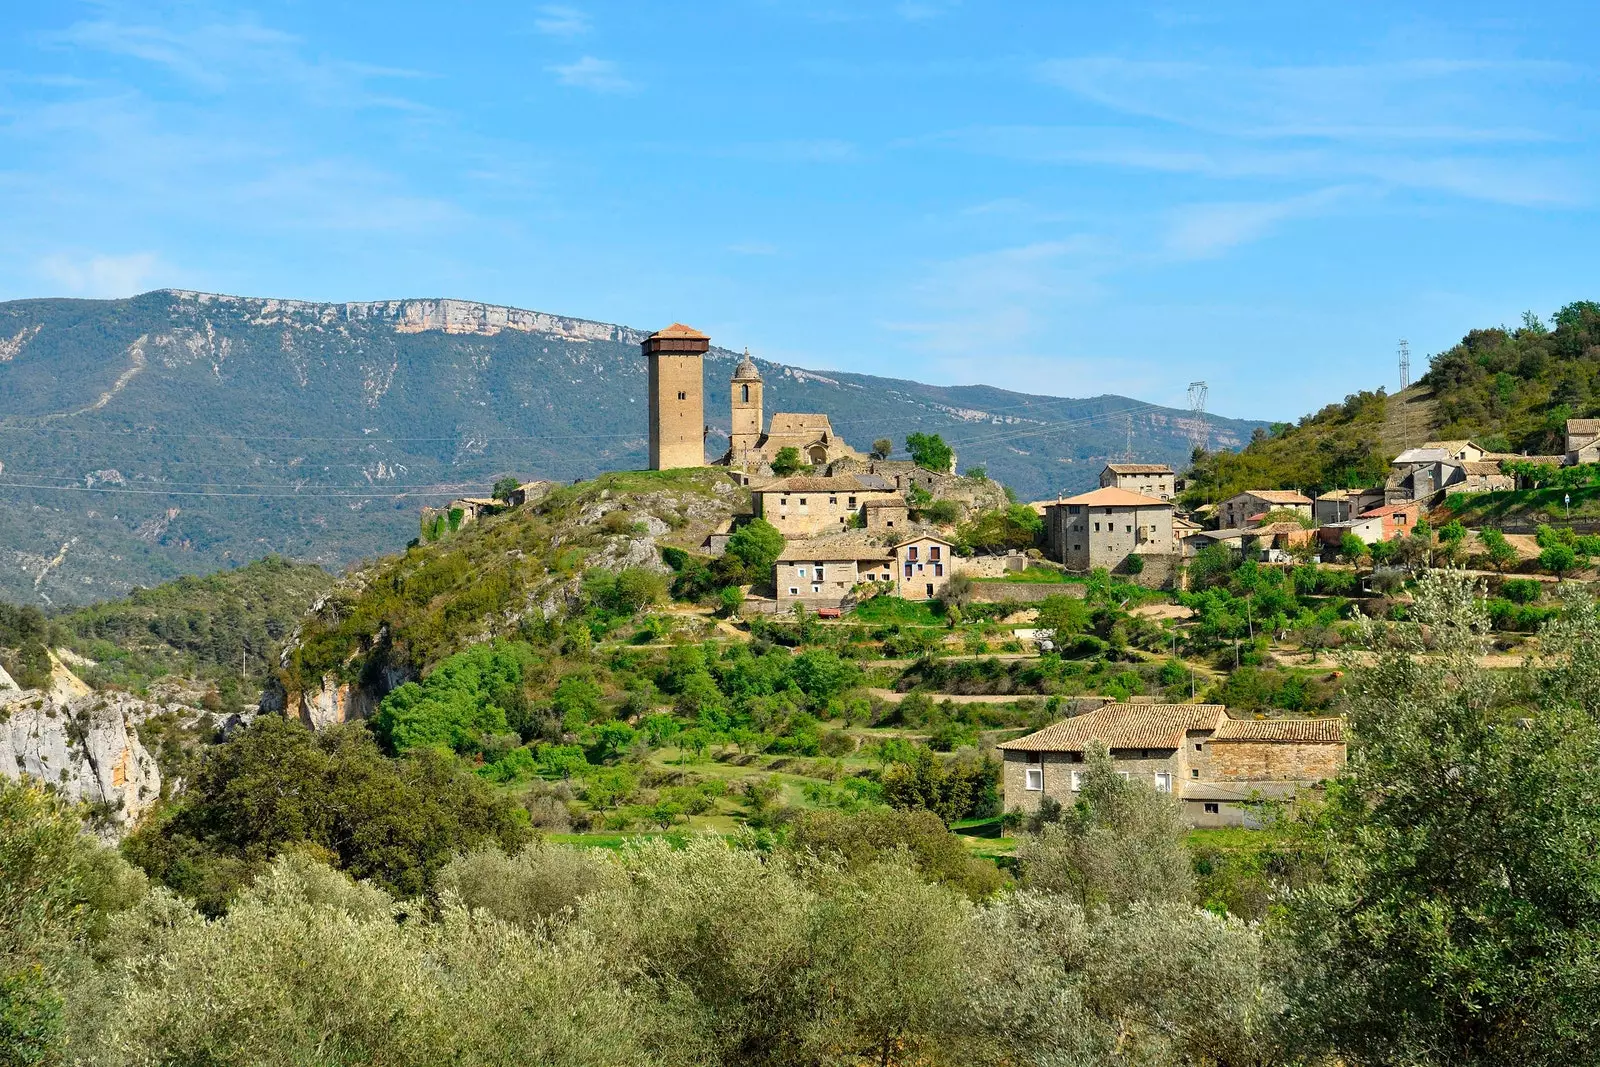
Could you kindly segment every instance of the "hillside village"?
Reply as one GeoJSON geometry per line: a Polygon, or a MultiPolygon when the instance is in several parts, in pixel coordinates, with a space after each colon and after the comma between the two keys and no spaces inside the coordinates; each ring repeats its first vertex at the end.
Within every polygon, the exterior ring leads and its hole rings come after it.
{"type": "MultiPolygon", "coordinates": [[[[1316,593],[1318,586],[1378,596],[1368,610],[1386,611],[1383,594],[1404,583],[1405,568],[1420,562],[1492,567],[1496,586],[1503,586],[1523,605],[1539,598],[1538,585],[1501,576],[1506,571],[1556,562],[1560,574],[1574,567],[1579,549],[1595,554],[1570,532],[1481,536],[1450,518],[1449,503],[1464,494],[1515,494],[1520,485],[1575,467],[1600,454],[1600,420],[1571,420],[1566,453],[1557,457],[1494,453],[1469,440],[1429,441],[1394,455],[1387,478],[1369,489],[1333,489],[1311,496],[1290,487],[1265,485],[1205,505],[1186,506],[1184,477],[1167,464],[1107,462],[1099,477],[1099,488],[1074,495],[1019,504],[979,469],[958,474],[956,454],[937,439],[907,442],[912,458],[895,458],[892,441],[859,452],[834,432],[827,412],[763,412],[761,372],[746,354],[727,383],[731,424],[735,427],[728,450],[707,464],[703,357],[710,337],[679,323],[648,337],[640,346],[648,364],[651,469],[722,470],[750,496],[748,509],[732,514],[692,547],[707,562],[725,554],[736,530],[757,524],[782,539],[769,571],[740,587],[736,616],[814,617],[822,624],[848,625],[896,603],[1018,608],[1009,644],[1036,655],[1071,638],[1037,624],[1039,611],[1026,605],[1061,597],[1084,597],[1094,574],[1179,602],[1167,630],[1175,636],[1201,617],[1184,600],[1203,596],[1196,575],[1249,562],[1289,584],[1316,593]],[[1563,568],[1563,535],[1571,542],[1574,560],[1563,568]]],[[[1181,799],[1189,822],[1197,827],[1254,824],[1262,802],[1282,803],[1338,772],[1344,753],[1341,719],[1299,717],[1263,704],[1234,709],[1132,694],[1125,701],[1079,704],[1076,715],[995,747],[1004,810],[1035,814],[1046,800],[1070,805],[1087,748],[1104,744],[1124,776],[1136,776],[1181,799]]],[[[424,538],[435,539],[482,516],[540,499],[554,487],[506,479],[497,497],[460,499],[443,509],[424,509],[424,538]]],[[[1511,630],[1540,617],[1536,608],[1502,612],[1511,630]]],[[[1262,629],[1293,627],[1282,614],[1261,616],[1262,629]]],[[[1240,620],[1258,646],[1253,619],[1240,620]]]]}

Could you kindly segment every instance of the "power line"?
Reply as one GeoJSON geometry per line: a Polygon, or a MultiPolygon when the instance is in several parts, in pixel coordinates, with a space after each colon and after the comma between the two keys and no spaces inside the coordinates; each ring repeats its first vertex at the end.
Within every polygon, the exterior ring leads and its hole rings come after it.
{"type": "Polygon", "coordinates": [[[407,496],[448,496],[459,492],[459,488],[434,492],[307,493],[221,492],[193,490],[171,490],[76,486],[26,483],[0,483],[0,489],[19,489],[128,495],[204,497],[311,500],[322,499],[388,499],[407,496]]]}
{"type": "Polygon", "coordinates": [[[1209,426],[1206,419],[1206,411],[1209,387],[1206,381],[1195,381],[1188,385],[1188,399],[1192,417],[1191,436],[1193,448],[1203,451],[1209,448],[1209,426]]]}

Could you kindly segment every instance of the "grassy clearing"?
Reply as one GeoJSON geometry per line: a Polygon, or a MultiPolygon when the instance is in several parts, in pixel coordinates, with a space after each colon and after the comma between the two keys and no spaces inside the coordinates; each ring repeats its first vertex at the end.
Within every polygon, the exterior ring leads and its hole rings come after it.
{"type": "Polygon", "coordinates": [[[1587,486],[1572,489],[1546,488],[1449,495],[1445,504],[1447,512],[1469,526],[1510,522],[1559,522],[1567,519],[1566,495],[1571,497],[1571,515],[1573,519],[1600,520],[1600,486],[1587,486]]]}
{"type": "Polygon", "coordinates": [[[1034,584],[1085,584],[1087,580],[1086,576],[1070,575],[1053,568],[1037,565],[1030,565],[1021,572],[1009,573],[999,580],[1011,583],[1034,584]]]}
{"type": "Polygon", "coordinates": [[[850,615],[855,622],[878,625],[892,624],[926,626],[944,626],[942,605],[928,601],[910,601],[895,597],[882,596],[869,599],[860,603],[850,615]]]}

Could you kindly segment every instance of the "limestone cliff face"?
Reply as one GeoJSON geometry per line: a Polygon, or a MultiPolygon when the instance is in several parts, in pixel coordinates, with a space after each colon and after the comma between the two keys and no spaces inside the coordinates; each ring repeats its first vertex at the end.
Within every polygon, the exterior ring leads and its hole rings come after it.
{"type": "Polygon", "coordinates": [[[69,693],[56,686],[51,690],[11,690],[0,692],[0,774],[13,780],[26,776],[48,785],[69,799],[95,805],[104,817],[103,830],[113,837],[132,827],[160,797],[161,780],[157,762],[138,739],[137,724],[147,716],[170,709],[121,694],[69,693]]]}

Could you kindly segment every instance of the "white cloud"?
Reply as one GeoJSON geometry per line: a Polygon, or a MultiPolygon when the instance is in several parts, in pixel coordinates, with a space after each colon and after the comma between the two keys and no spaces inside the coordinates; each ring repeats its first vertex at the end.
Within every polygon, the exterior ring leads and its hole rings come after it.
{"type": "Polygon", "coordinates": [[[1333,187],[1302,196],[1270,201],[1213,203],[1192,205],[1179,210],[1166,242],[1167,253],[1179,259],[1214,258],[1235,247],[1261,238],[1277,224],[1286,220],[1317,213],[1353,190],[1342,187],[1333,187]]]}
{"type": "Polygon", "coordinates": [[[618,65],[614,61],[601,59],[591,56],[585,56],[573,63],[548,67],[556,75],[561,84],[604,93],[620,93],[633,91],[638,86],[623,75],[618,65]]]}
{"type": "Polygon", "coordinates": [[[567,38],[580,36],[588,32],[591,27],[590,17],[584,12],[571,7],[559,5],[546,5],[539,8],[534,24],[539,32],[551,36],[567,38]]]}
{"type": "Polygon", "coordinates": [[[38,264],[38,273],[41,278],[62,286],[66,294],[74,296],[105,298],[127,297],[158,286],[160,275],[172,273],[156,253],[142,252],[123,255],[97,254],[81,257],[58,254],[47,257],[38,264]]]}

